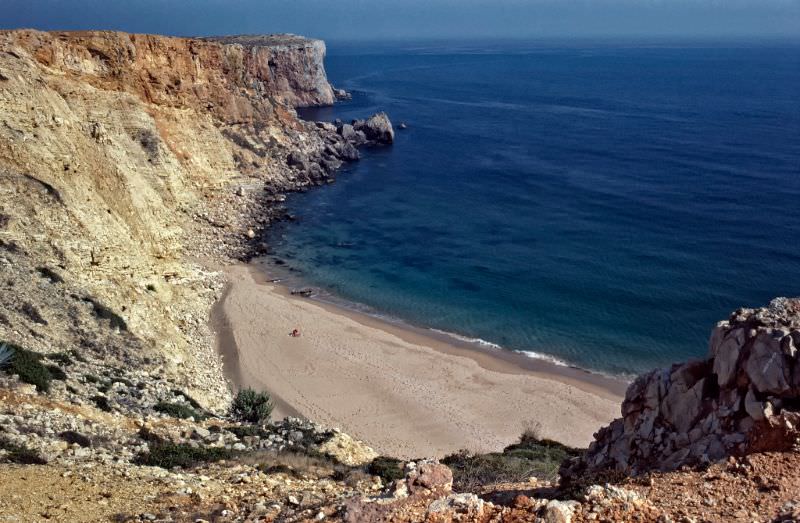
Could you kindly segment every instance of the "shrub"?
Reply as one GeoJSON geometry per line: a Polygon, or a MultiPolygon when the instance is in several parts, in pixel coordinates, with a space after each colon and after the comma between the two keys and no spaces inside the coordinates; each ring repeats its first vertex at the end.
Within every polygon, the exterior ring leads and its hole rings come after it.
{"type": "Polygon", "coordinates": [[[506,482],[512,483],[525,482],[531,477],[552,481],[557,479],[560,465],[566,458],[578,455],[580,451],[546,439],[539,439],[538,433],[527,431],[520,437],[520,442],[506,447],[502,453],[474,454],[464,451],[445,457],[442,462],[450,467],[454,476],[454,489],[469,491],[480,486],[506,482]]]}
{"type": "Polygon", "coordinates": [[[47,461],[34,451],[25,447],[12,442],[4,438],[0,438],[0,450],[6,451],[5,459],[13,463],[22,464],[47,464],[47,461]]]}
{"type": "Polygon", "coordinates": [[[66,381],[67,375],[61,368],[56,365],[46,365],[46,367],[49,372],[51,376],[51,379],[61,381],[66,381]]]}
{"type": "Polygon", "coordinates": [[[77,444],[82,447],[92,447],[92,442],[90,438],[84,435],[74,431],[69,430],[61,432],[58,436],[63,440],[70,444],[77,444]]]}
{"type": "Polygon", "coordinates": [[[203,463],[229,459],[235,454],[226,448],[208,447],[194,447],[188,444],[178,444],[167,442],[151,443],[149,452],[141,454],[134,459],[135,464],[161,467],[167,469],[175,467],[190,467],[203,463]]]}
{"type": "Polygon", "coordinates": [[[64,366],[70,366],[73,362],[72,355],[67,352],[59,352],[55,353],[46,355],[47,359],[51,360],[64,366]]]}
{"type": "Polygon", "coordinates": [[[378,456],[368,465],[367,472],[372,475],[380,477],[385,483],[389,483],[395,480],[404,478],[403,462],[397,459],[383,456],[378,456]]]}
{"type": "Polygon", "coordinates": [[[6,369],[9,373],[18,375],[20,380],[26,383],[32,384],[36,386],[39,392],[48,392],[52,375],[46,366],[41,363],[42,355],[26,350],[12,344],[4,344],[7,350],[10,349],[13,354],[6,362],[6,369]]]}
{"type": "Polygon", "coordinates": [[[47,267],[38,267],[37,270],[41,276],[49,280],[52,284],[63,283],[64,279],[57,273],[51,269],[47,267]]]}
{"type": "Polygon", "coordinates": [[[162,402],[157,403],[154,407],[155,411],[177,418],[185,419],[192,418],[198,421],[205,419],[207,416],[203,413],[197,411],[186,405],[175,403],[162,402]]]}
{"type": "Polygon", "coordinates": [[[234,400],[232,406],[232,411],[234,416],[243,421],[254,423],[260,423],[268,420],[274,407],[269,395],[263,392],[257,392],[252,389],[248,388],[239,391],[234,400]]]}

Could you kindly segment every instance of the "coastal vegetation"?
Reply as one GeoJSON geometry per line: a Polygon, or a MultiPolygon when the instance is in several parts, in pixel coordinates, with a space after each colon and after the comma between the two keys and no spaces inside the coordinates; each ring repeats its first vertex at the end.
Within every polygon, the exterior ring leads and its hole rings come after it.
{"type": "Polygon", "coordinates": [[[200,421],[206,419],[206,413],[200,412],[189,406],[178,403],[161,401],[157,403],[154,407],[156,411],[176,418],[187,419],[191,418],[200,421]]]}
{"type": "Polygon", "coordinates": [[[472,491],[482,486],[502,483],[514,483],[527,482],[531,477],[546,481],[555,481],[558,477],[559,467],[566,459],[580,455],[582,451],[572,448],[551,440],[541,438],[537,430],[526,430],[521,436],[519,442],[508,446],[501,452],[478,454],[463,450],[442,459],[442,463],[448,465],[453,472],[454,486],[457,490],[472,491]]]}
{"type": "Polygon", "coordinates": [[[38,391],[46,394],[50,388],[50,383],[52,379],[64,379],[65,375],[61,369],[51,367],[42,363],[42,355],[22,348],[13,344],[3,343],[0,347],[3,347],[0,353],[0,368],[4,368],[8,373],[17,375],[22,382],[35,385],[38,391]]]}
{"type": "Polygon", "coordinates": [[[142,465],[155,466],[170,469],[177,467],[187,468],[203,463],[218,461],[231,458],[235,453],[227,449],[216,447],[200,447],[185,443],[174,443],[163,441],[159,441],[150,444],[149,451],[141,454],[135,459],[135,463],[142,465]]]}
{"type": "Polygon", "coordinates": [[[257,392],[250,388],[246,388],[239,391],[233,401],[231,409],[234,416],[242,421],[253,423],[262,423],[268,421],[274,407],[274,405],[269,395],[264,392],[257,392]]]}

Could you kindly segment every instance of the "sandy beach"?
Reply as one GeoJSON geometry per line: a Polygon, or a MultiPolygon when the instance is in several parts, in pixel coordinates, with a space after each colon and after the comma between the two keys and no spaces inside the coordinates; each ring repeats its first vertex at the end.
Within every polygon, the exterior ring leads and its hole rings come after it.
{"type": "Polygon", "coordinates": [[[497,451],[517,439],[526,428],[537,427],[541,435],[574,446],[586,446],[596,430],[618,415],[623,383],[567,368],[561,368],[512,353],[496,354],[463,346],[419,330],[399,326],[328,304],[290,295],[287,289],[267,281],[251,266],[233,266],[227,269],[230,283],[212,316],[228,378],[237,386],[267,390],[277,402],[274,416],[297,415],[334,427],[365,441],[381,453],[404,458],[439,457],[463,448],[474,451],[497,451]],[[288,335],[295,327],[301,331],[300,338],[288,335]]]}

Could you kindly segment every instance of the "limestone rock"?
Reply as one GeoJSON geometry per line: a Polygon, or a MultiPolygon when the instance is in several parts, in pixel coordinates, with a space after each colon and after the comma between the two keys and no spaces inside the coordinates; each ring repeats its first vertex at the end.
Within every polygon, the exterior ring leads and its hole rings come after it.
{"type": "Polygon", "coordinates": [[[368,140],[377,144],[393,144],[395,135],[391,122],[385,112],[375,114],[366,120],[358,120],[353,122],[353,126],[354,130],[363,132],[368,140]]]}
{"type": "Polygon", "coordinates": [[[586,455],[562,465],[562,478],[567,479],[589,472],[609,469],[637,473],[655,469],[672,470],[685,465],[695,465],[756,451],[781,451],[789,448],[800,436],[800,400],[798,346],[800,339],[800,299],[778,298],[761,309],[740,309],[715,327],[709,340],[709,359],[674,365],[669,369],[655,370],[639,377],[629,386],[621,410],[623,416],[598,432],[586,455]]]}

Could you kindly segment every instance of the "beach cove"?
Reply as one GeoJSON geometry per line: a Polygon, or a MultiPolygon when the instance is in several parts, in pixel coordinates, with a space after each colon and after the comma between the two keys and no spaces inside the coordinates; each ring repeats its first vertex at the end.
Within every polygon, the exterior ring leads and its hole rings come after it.
{"type": "Polygon", "coordinates": [[[276,403],[274,417],[289,415],[313,419],[362,439],[381,453],[407,459],[421,455],[441,457],[461,449],[480,452],[495,451],[515,441],[525,429],[536,429],[541,435],[577,447],[587,446],[596,430],[618,415],[624,383],[504,351],[496,354],[459,345],[414,329],[399,326],[329,304],[291,295],[288,289],[267,281],[255,266],[235,265],[226,269],[229,284],[213,312],[212,322],[218,334],[218,345],[228,377],[235,387],[251,387],[268,391],[276,403]],[[288,335],[295,328],[300,329],[300,338],[288,335]]]}

